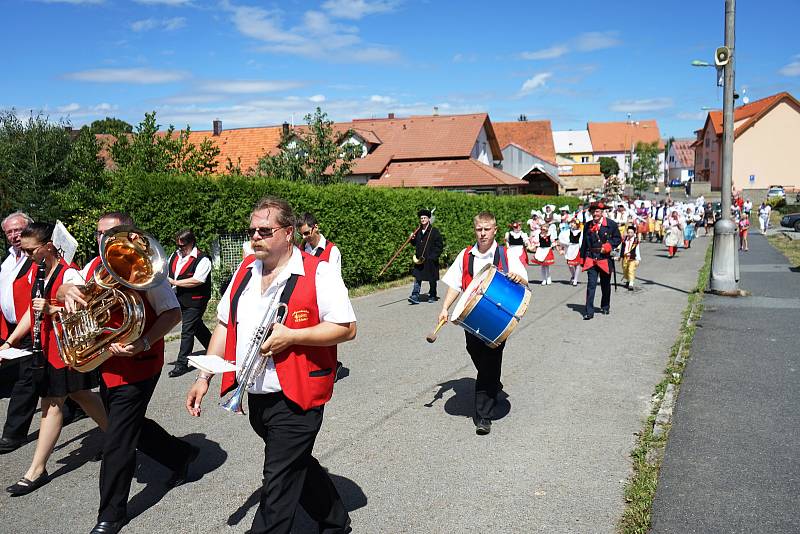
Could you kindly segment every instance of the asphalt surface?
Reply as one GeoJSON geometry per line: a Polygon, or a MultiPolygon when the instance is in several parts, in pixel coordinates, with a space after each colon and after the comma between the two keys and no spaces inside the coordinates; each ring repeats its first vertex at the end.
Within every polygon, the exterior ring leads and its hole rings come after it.
{"type": "MultiPolygon", "coordinates": [[[[506,345],[503,372],[507,415],[495,423],[489,436],[476,436],[471,416],[475,371],[464,348],[463,330],[451,324],[441,330],[436,344],[428,344],[424,337],[435,327],[438,304],[408,305],[410,287],[385,291],[353,300],[359,321],[357,339],[338,348],[348,376],[337,382],[314,453],[329,470],[351,514],[354,531],[368,533],[541,532],[612,533],[623,508],[623,485],[631,471],[630,452],[648,411],[654,386],[660,380],[709,238],[699,237],[692,248],[669,260],[662,245],[644,243],[639,292],[620,290],[613,294],[611,315],[582,321],[585,275],[577,288],[567,284],[568,272],[561,258],[552,270],[553,285],[539,286],[539,267],[530,267],[532,306],[506,345]]],[[[166,365],[148,413],[168,430],[202,448],[186,485],[168,491],[164,485],[168,471],[140,454],[128,509],[131,520],[124,533],[244,532],[251,524],[260,486],[263,445],[244,417],[231,415],[216,407],[217,394],[209,395],[201,419],[189,418],[182,406],[194,374],[170,380],[166,365]]],[[[22,534],[88,532],[96,521],[98,464],[90,459],[101,447],[102,435],[85,419],[66,427],[48,466],[55,479],[31,495],[14,499],[0,491],[0,530],[22,534]]],[[[34,449],[33,441],[13,453],[0,456],[0,481],[5,488],[25,473],[34,449]]],[[[302,510],[297,517],[295,533],[317,532],[302,510]]],[[[178,341],[167,345],[167,362],[175,358],[178,341]]],[[[5,413],[7,400],[0,401],[0,415],[5,413]]]]}
{"type": "Polygon", "coordinates": [[[740,252],[740,287],[751,292],[753,296],[736,298],[706,296],[703,315],[696,333],[676,406],[653,509],[653,533],[800,533],[800,412],[797,400],[797,389],[800,366],[797,320],[800,315],[800,273],[759,234],[750,236],[750,252],[740,252]]]}

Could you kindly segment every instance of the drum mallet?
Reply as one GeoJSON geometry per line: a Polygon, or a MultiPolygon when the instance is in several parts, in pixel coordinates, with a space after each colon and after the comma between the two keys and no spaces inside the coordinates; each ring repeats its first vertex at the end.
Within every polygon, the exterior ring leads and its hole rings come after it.
{"type": "Polygon", "coordinates": [[[445,319],[441,320],[440,320],[433,332],[429,334],[426,336],[426,340],[430,343],[434,343],[435,342],[437,338],[438,332],[442,326],[446,323],[445,319]]]}

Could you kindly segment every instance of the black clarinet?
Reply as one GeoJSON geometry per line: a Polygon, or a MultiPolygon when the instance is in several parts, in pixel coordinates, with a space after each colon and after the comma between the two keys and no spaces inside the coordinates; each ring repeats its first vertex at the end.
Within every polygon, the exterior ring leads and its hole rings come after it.
{"type": "MultiPolygon", "coordinates": [[[[42,311],[36,311],[34,314],[34,322],[32,326],[32,367],[35,369],[43,369],[45,362],[41,344],[41,335],[42,311]]],[[[45,290],[46,265],[45,260],[41,260],[38,265],[36,276],[34,283],[34,298],[44,298],[45,290]]]]}

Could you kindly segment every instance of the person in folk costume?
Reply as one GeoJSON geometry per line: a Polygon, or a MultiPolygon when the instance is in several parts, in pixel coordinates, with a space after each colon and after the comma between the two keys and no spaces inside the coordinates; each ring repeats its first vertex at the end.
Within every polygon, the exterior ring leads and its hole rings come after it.
{"type": "Polygon", "coordinates": [[[750,224],[749,215],[744,212],[738,224],[738,229],[740,240],[740,244],[739,251],[749,251],[748,240],[748,235],[750,224]]]}
{"type": "MultiPolygon", "coordinates": [[[[342,258],[341,253],[338,248],[333,242],[328,240],[321,234],[316,217],[312,214],[306,212],[301,215],[296,222],[296,230],[301,236],[302,240],[299,247],[306,253],[319,258],[322,261],[328,261],[341,278],[342,258]]],[[[335,381],[339,381],[341,371],[343,367],[343,363],[337,359],[335,381]]]]}
{"type": "Polygon", "coordinates": [[[555,263],[555,258],[554,249],[563,255],[558,242],[558,215],[554,215],[550,222],[546,223],[542,226],[538,235],[538,241],[532,246],[529,244],[528,250],[534,253],[530,264],[541,265],[541,285],[551,285],[552,283],[550,272],[550,266],[555,263]]]}
{"type": "Polygon", "coordinates": [[[431,210],[421,209],[418,213],[420,224],[418,230],[414,233],[410,243],[416,247],[412,274],[415,279],[412,288],[412,292],[408,300],[410,304],[420,304],[419,297],[422,282],[426,280],[429,284],[428,302],[434,302],[439,300],[437,293],[437,282],[439,278],[439,258],[443,250],[443,241],[439,230],[432,226],[431,218],[432,214],[431,210]]]}
{"type": "Polygon", "coordinates": [[[648,216],[649,211],[646,205],[646,201],[642,199],[636,209],[636,218],[637,236],[640,241],[644,240],[649,231],[648,216]]]}
{"type": "Polygon", "coordinates": [[[530,218],[526,222],[526,226],[528,229],[528,236],[532,238],[534,231],[538,230],[538,224],[537,220],[539,213],[536,209],[532,209],[530,213],[530,218]]]}
{"type": "Polygon", "coordinates": [[[582,234],[580,224],[576,218],[572,218],[567,229],[562,231],[559,235],[559,242],[563,250],[570,273],[570,282],[573,286],[577,286],[580,273],[581,258],[579,254],[582,234]]]}
{"type": "Polygon", "coordinates": [[[620,202],[612,212],[610,218],[616,223],[620,230],[620,232],[624,232],[631,217],[626,205],[624,202],[620,202]]]}
{"type": "Polygon", "coordinates": [[[666,208],[665,201],[661,200],[654,208],[654,215],[655,235],[654,237],[656,241],[663,241],[665,229],[664,224],[666,217],[666,208]]]}
{"type": "Polygon", "coordinates": [[[664,242],[668,249],[669,258],[673,258],[677,252],[677,248],[683,237],[683,224],[680,219],[679,215],[677,211],[671,211],[665,223],[666,228],[664,242]]]}
{"type": "Polygon", "coordinates": [[[611,273],[615,266],[610,253],[620,245],[622,240],[617,224],[604,215],[605,204],[601,201],[595,203],[590,206],[593,218],[583,229],[580,253],[583,269],[587,274],[587,286],[585,312],[583,316],[584,320],[591,320],[594,315],[594,299],[598,278],[601,286],[601,313],[608,315],[610,311],[611,285],[611,273]]]}
{"type": "Polygon", "coordinates": [[[324,235],[320,232],[317,220],[311,213],[305,213],[299,217],[296,226],[296,230],[302,236],[301,249],[307,253],[320,258],[321,261],[328,261],[341,277],[342,261],[341,253],[335,243],[326,239],[324,235]]]}
{"type": "MultiPolygon", "coordinates": [[[[137,449],[173,471],[166,483],[169,488],[186,482],[189,468],[200,452],[197,447],[168,433],[156,422],[146,417],[147,409],[161,374],[164,361],[164,338],[181,320],[180,305],[168,282],[164,280],[153,288],[136,292],[141,296],[145,309],[145,322],[142,335],[128,344],[112,343],[107,347],[112,356],[103,362],[99,368],[101,376],[100,390],[108,413],[108,426],[105,436],[99,483],[100,500],[97,523],[90,534],[116,534],[128,523],[127,502],[136,465],[137,449]]],[[[90,279],[101,265],[101,259],[98,255],[84,267],[76,284],[64,282],[57,292],[57,298],[65,303],[67,311],[72,312],[87,305],[83,291],[84,280],[90,279]]],[[[133,220],[127,213],[110,212],[101,216],[97,223],[96,235],[99,249],[104,233],[120,225],[134,226],[133,220]]]]}
{"type": "MultiPolygon", "coordinates": [[[[476,243],[460,251],[457,257],[444,276],[443,281],[448,287],[438,319],[444,322],[448,321],[448,310],[462,292],[466,290],[475,274],[487,265],[492,264],[505,273],[508,278],[514,282],[527,286],[528,280],[526,269],[517,256],[509,253],[505,247],[497,245],[495,238],[497,230],[495,215],[485,211],[476,215],[473,220],[476,243]]],[[[492,420],[496,415],[497,394],[502,390],[501,377],[502,359],[505,341],[495,348],[491,348],[475,335],[465,331],[466,348],[477,370],[477,376],[475,386],[475,409],[474,418],[477,434],[484,435],[491,431],[492,420]]]]}
{"type": "Polygon", "coordinates": [[[99,382],[99,374],[95,371],[83,373],[67,368],[61,357],[50,318],[61,309],[54,296],[64,280],[77,277],[77,271],[61,258],[52,241],[54,225],[47,223],[32,223],[21,233],[21,249],[37,265],[44,261],[44,294],[37,298],[35,282],[32,289],[31,302],[28,311],[7,341],[10,347],[16,344],[35,329],[36,312],[42,314],[39,327],[40,345],[44,359],[42,367],[34,370],[34,380],[37,393],[41,398],[41,421],[37,443],[31,464],[21,479],[6,490],[14,496],[27,495],[50,481],[46,466],[63,426],[63,407],[67,397],[72,398],[91,416],[103,431],[107,426],[106,412],[99,395],[91,391],[99,382]]]}
{"type": "Polygon", "coordinates": [[[505,233],[504,240],[505,244],[511,254],[518,255],[525,266],[528,262],[527,248],[529,240],[528,236],[521,230],[521,225],[520,221],[514,221],[510,226],[509,231],[505,233]]]}
{"type": "Polygon", "coordinates": [[[585,224],[591,220],[591,215],[588,210],[584,206],[582,203],[577,206],[575,213],[573,214],[573,218],[578,220],[581,230],[582,230],[585,224]]]}
{"type": "Polygon", "coordinates": [[[648,241],[652,241],[655,231],[655,220],[654,216],[655,208],[655,201],[645,200],[645,207],[647,211],[646,215],[647,227],[647,232],[646,236],[648,241]]]}
{"type": "Polygon", "coordinates": [[[635,274],[641,259],[641,255],[640,246],[641,240],[633,228],[629,227],[627,230],[621,246],[620,255],[622,261],[623,273],[623,284],[629,291],[634,289],[635,274]]]}
{"type": "MultiPolygon", "coordinates": [[[[313,455],[313,447],[322,424],[325,406],[332,396],[338,344],[356,337],[356,318],[342,278],[330,264],[304,252],[294,245],[293,213],[287,202],[276,197],[264,197],[253,209],[248,228],[255,254],[241,263],[217,308],[218,323],[213,332],[209,352],[223,355],[227,361],[242,365],[254,349],[267,358],[264,369],[247,388],[248,417],[251,427],[264,443],[263,479],[259,504],[249,533],[289,534],[299,505],[318,523],[319,532],[343,534],[351,531],[349,515],[328,473],[313,455]],[[271,325],[271,333],[259,347],[251,346],[255,331],[285,304],[285,324],[275,320],[271,325]]],[[[202,411],[202,401],[208,392],[213,375],[202,370],[186,396],[185,406],[190,416],[199,417],[202,411]]],[[[225,372],[221,381],[221,396],[237,387],[236,372],[225,372]]],[[[240,447],[252,447],[248,439],[240,447]]]]}
{"type": "Polygon", "coordinates": [[[559,210],[560,222],[558,230],[559,230],[559,234],[564,231],[569,229],[570,225],[570,221],[572,220],[572,216],[569,211],[569,206],[562,206],[559,210]]]}
{"type": "Polygon", "coordinates": [[[179,377],[189,372],[188,357],[193,351],[195,337],[207,349],[211,334],[202,319],[211,296],[211,272],[212,266],[210,258],[197,248],[195,235],[190,229],[183,229],[175,235],[176,250],[168,260],[168,282],[174,287],[180,306],[182,318],[181,333],[181,341],[175,366],[167,375],[172,378],[179,377]]]}
{"type": "Polygon", "coordinates": [[[693,207],[689,206],[686,209],[684,219],[684,243],[684,248],[688,249],[696,236],[696,224],[699,219],[696,219],[693,207]]]}

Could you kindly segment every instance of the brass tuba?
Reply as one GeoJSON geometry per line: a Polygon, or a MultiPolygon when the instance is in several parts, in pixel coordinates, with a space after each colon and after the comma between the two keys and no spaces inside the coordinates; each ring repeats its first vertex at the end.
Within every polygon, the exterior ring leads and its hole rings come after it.
{"type": "Polygon", "coordinates": [[[100,242],[100,256],[102,263],[87,282],[83,292],[87,303],[85,308],[69,313],[64,310],[54,315],[52,321],[61,358],[67,366],[81,372],[90,372],[110,357],[109,346],[113,343],[129,344],[142,336],[145,323],[145,307],[142,297],[136,291],[149,289],[161,283],[166,277],[166,264],[164,251],[156,239],[133,226],[121,225],[110,229],[104,234],[100,242]]]}

